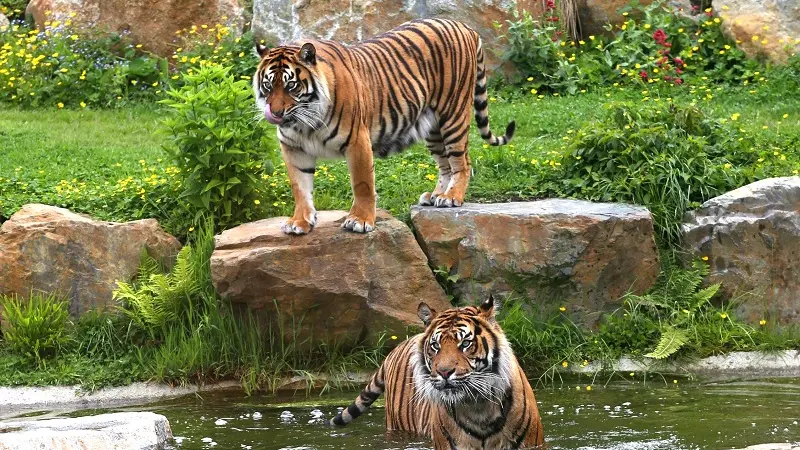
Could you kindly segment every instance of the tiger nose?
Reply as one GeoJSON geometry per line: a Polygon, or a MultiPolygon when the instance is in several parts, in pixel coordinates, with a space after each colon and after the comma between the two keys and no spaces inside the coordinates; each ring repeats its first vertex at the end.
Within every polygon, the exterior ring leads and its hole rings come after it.
{"type": "Polygon", "coordinates": [[[437,373],[444,379],[447,380],[455,371],[455,369],[437,369],[437,373]]]}
{"type": "Polygon", "coordinates": [[[280,119],[281,118],[283,118],[285,110],[286,109],[281,109],[279,110],[275,110],[271,111],[273,116],[280,119]]]}

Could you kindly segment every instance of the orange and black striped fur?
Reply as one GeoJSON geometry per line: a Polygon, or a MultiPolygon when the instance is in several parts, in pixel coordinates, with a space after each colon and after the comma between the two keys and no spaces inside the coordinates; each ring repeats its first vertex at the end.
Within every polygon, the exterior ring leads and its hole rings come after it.
{"type": "Polygon", "coordinates": [[[416,141],[424,139],[439,168],[439,177],[434,191],[421,194],[419,204],[452,207],[462,205],[471,173],[471,165],[467,150],[472,108],[482,138],[492,145],[503,145],[511,139],[516,125],[511,121],[502,137],[494,136],[489,128],[484,53],[479,35],[466,25],[452,20],[426,19],[406,23],[386,33],[352,46],[326,40],[304,40],[270,49],[257,47],[262,58],[253,80],[257,104],[266,119],[277,126],[279,139],[295,199],[294,215],[282,226],[285,233],[302,234],[310,232],[317,220],[312,194],[316,159],[344,157],[348,162],[354,201],[343,227],[355,232],[370,232],[375,226],[376,200],[373,155],[382,157],[406,148],[416,141]]]}
{"type": "Polygon", "coordinates": [[[385,394],[386,425],[388,430],[400,430],[433,437],[434,450],[502,450],[535,448],[544,444],[543,429],[533,391],[494,317],[494,302],[491,297],[480,306],[450,309],[438,314],[424,303],[420,304],[418,314],[426,325],[426,330],[404,342],[392,351],[355,401],[330,421],[334,425],[346,425],[365,411],[381,394],[385,394]]]}

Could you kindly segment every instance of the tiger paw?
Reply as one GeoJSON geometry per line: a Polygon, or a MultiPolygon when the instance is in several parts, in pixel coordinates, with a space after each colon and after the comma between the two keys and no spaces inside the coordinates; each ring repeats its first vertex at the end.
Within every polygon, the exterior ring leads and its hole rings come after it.
{"type": "Polygon", "coordinates": [[[436,198],[432,193],[428,192],[424,192],[420,197],[418,203],[421,206],[431,206],[433,205],[436,198]]]}
{"type": "Polygon", "coordinates": [[[372,219],[360,217],[354,214],[349,214],[345,221],[343,222],[342,227],[347,230],[359,233],[367,233],[373,231],[375,228],[375,222],[374,215],[372,219]]]}
{"type": "Polygon", "coordinates": [[[300,235],[309,233],[313,228],[316,223],[316,212],[307,219],[303,218],[297,218],[293,217],[286,220],[283,224],[281,229],[284,233],[292,235],[300,235]]]}
{"type": "Polygon", "coordinates": [[[458,198],[455,196],[445,193],[438,196],[432,199],[433,205],[439,208],[454,207],[460,207],[463,203],[463,198],[458,198]]]}

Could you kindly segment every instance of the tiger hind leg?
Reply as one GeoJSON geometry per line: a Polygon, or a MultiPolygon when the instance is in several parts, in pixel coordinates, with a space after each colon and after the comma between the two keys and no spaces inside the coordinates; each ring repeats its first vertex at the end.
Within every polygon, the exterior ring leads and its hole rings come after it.
{"type": "Polygon", "coordinates": [[[449,166],[449,179],[444,192],[436,196],[433,205],[437,207],[458,207],[463,204],[467,188],[469,184],[472,169],[468,151],[469,115],[464,115],[462,120],[456,120],[451,123],[442,125],[441,131],[443,152],[440,158],[446,159],[449,166]]]}
{"type": "Polygon", "coordinates": [[[431,131],[429,135],[426,139],[426,146],[437,163],[439,172],[438,180],[435,188],[433,192],[424,192],[419,199],[419,205],[426,206],[434,205],[438,197],[446,192],[451,179],[451,167],[448,159],[444,154],[445,149],[443,143],[442,137],[437,127],[431,131]]]}

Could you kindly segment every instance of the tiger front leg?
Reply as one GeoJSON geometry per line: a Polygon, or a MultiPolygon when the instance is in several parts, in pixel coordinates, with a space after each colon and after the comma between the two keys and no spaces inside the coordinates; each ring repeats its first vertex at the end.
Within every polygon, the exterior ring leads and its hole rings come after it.
{"type": "Polygon", "coordinates": [[[282,224],[282,231],[287,234],[301,235],[309,233],[316,223],[317,216],[313,201],[313,186],[316,163],[316,158],[305,153],[300,149],[281,144],[282,155],[290,182],[295,203],[294,215],[282,224]]]}
{"type": "Polygon", "coordinates": [[[347,150],[346,157],[350,174],[354,201],[350,211],[342,227],[350,231],[362,233],[372,232],[375,228],[376,202],[375,179],[373,157],[369,136],[366,131],[360,131],[355,141],[347,150]]]}

